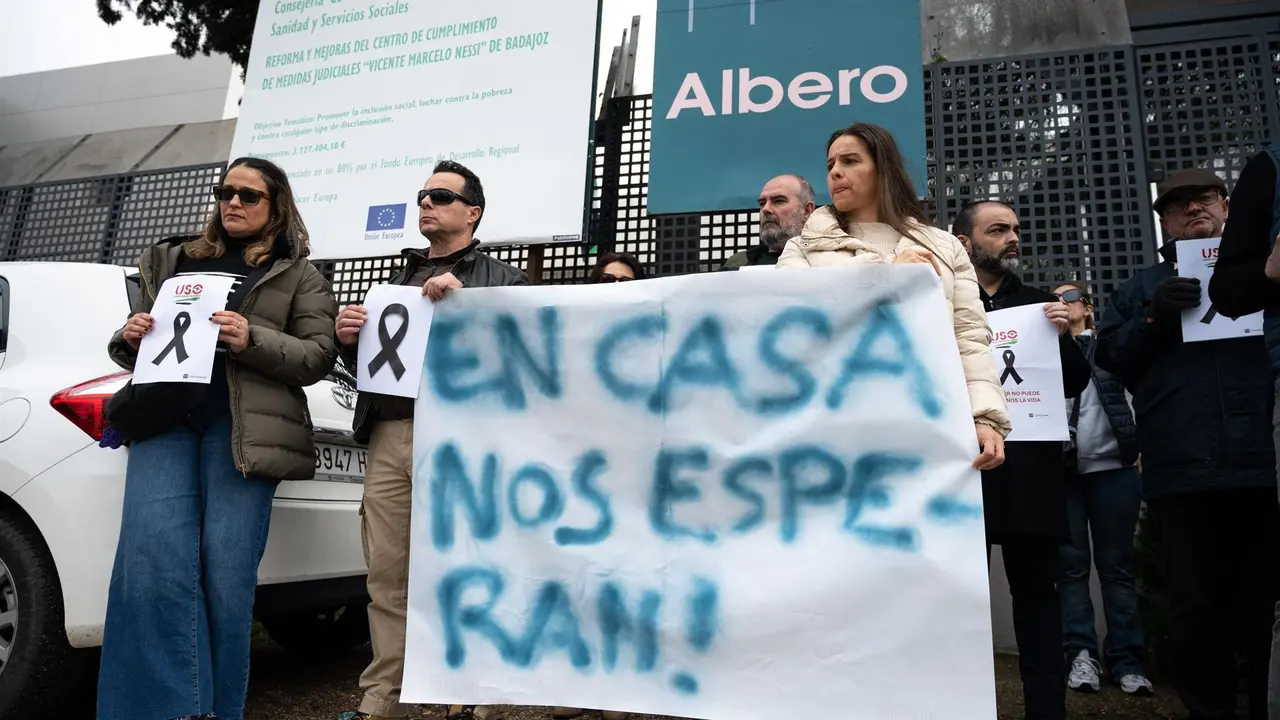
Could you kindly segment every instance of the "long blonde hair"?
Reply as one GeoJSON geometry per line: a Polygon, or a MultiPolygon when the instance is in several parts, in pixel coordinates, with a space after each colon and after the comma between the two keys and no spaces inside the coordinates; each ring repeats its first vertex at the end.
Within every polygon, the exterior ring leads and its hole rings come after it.
{"type": "MultiPolygon", "coordinates": [[[[252,157],[241,157],[230,163],[222,178],[234,168],[243,166],[258,172],[264,179],[270,199],[270,216],[258,239],[244,248],[243,257],[248,266],[257,267],[270,260],[276,240],[286,232],[300,250],[300,256],[304,257],[309,254],[309,235],[294,199],[287,175],[279,166],[265,159],[252,157]]],[[[221,257],[227,250],[226,232],[222,222],[220,209],[215,207],[200,236],[184,243],[184,250],[187,256],[196,259],[208,259],[221,257]]]]}

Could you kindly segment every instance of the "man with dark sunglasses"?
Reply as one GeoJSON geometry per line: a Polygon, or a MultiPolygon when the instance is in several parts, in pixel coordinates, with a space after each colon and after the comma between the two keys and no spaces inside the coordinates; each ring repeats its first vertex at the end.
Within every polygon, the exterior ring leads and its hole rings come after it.
{"type": "Polygon", "coordinates": [[[1275,457],[1271,429],[1273,387],[1263,337],[1245,337],[1202,342],[1183,342],[1181,313],[1200,304],[1204,290],[1198,281],[1178,274],[1175,245],[1182,240],[1222,238],[1229,207],[1226,184],[1211,171],[1193,168],[1172,173],[1158,184],[1154,206],[1168,241],[1159,249],[1164,261],[1139,271],[1110,295],[1099,326],[1096,365],[1118,377],[1133,396],[1142,464],[1142,488],[1157,545],[1163,557],[1171,611],[1170,649],[1174,686],[1192,718],[1235,718],[1238,689],[1238,650],[1244,650],[1250,718],[1266,717],[1267,670],[1276,587],[1276,566],[1280,559],[1275,457]]]}
{"type": "MultiPolygon", "coordinates": [[[[405,650],[413,455],[413,399],[362,392],[358,394],[353,425],[356,440],[369,446],[362,504],[362,536],[368,568],[369,622],[374,658],[362,675],[359,683],[365,694],[358,711],[341,716],[343,720],[377,720],[406,717],[409,709],[400,703],[405,650]]],[[[405,266],[389,283],[423,287],[423,294],[435,301],[460,288],[528,285],[525,272],[480,252],[474,236],[485,210],[484,190],[476,173],[454,161],[440,162],[418,195],[419,228],[430,244],[426,250],[404,249],[405,266]]],[[[368,318],[364,307],[350,305],[337,316],[336,331],[343,350],[342,359],[354,377],[357,358],[358,333],[368,318]]],[[[485,707],[453,706],[446,717],[450,720],[486,717],[485,707]]]]}

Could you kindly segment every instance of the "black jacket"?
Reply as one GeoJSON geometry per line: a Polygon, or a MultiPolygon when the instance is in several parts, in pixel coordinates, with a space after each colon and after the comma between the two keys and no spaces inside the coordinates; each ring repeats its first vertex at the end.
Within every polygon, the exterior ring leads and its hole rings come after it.
{"type": "Polygon", "coordinates": [[[1146,317],[1156,284],[1176,275],[1174,242],[1160,249],[1166,261],[1142,270],[1110,294],[1098,331],[1097,365],[1118,377],[1133,396],[1142,461],[1144,495],[1149,499],[1181,493],[1240,487],[1276,487],[1276,469],[1270,418],[1275,399],[1263,337],[1183,343],[1179,317],[1146,317]]]}
{"type": "MultiPolygon", "coordinates": [[[[1010,536],[1033,535],[1066,541],[1069,536],[1064,481],[1064,444],[1059,441],[1012,441],[1005,444],[1006,461],[1001,467],[982,473],[984,509],[988,541],[997,545],[1010,536]]],[[[1009,275],[993,297],[982,290],[981,295],[987,312],[1026,305],[1059,302],[1058,298],[1048,292],[1025,285],[1016,275],[1009,275]]],[[[1092,377],[1089,363],[1069,334],[1062,334],[1059,339],[1065,398],[1079,398],[1092,377]]]]}
{"type": "Polygon", "coordinates": [[[735,271],[744,266],[761,266],[776,265],[781,253],[772,251],[769,247],[761,243],[747,250],[739,252],[730,257],[719,270],[722,271],[735,271]]]}
{"type": "MultiPolygon", "coordinates": [[[[517,268],[487,255],[479,250],[479,241],[473,241],[469,248],[457,254],[460,258],[455,257],[432,259],[423,251],[416,249],[404,249],[401,254],[405,259],[404,267],[387,282],[392,285],[404,285],[424,264],[447,263],[451,266],[450,270],[465,287],[487,287],[528,285],[527,275],[517,268]]],[[[367,445],[377,418],[370,416],[370,407],[376,394],[360,391],[355,405],[353,423],[354,439],[367,445]]],[[[342,347],[342,360],[351,376],[356,377],[357,353],[357,344],[342,347]]]]}
{"type": "MultiPolygon", "coordinates": [[[[1123,383],[1113,375],[1097,366],[1095,362],[1092,368],[1092,379],[1112,431],[1118,443],[1121,463],[1126,467],[1133,466],[1136,462],[1140,453],[1137,428],[1133,413],[1128,401],[1123,383]]],[[[1095,336],[1084,335],[1076,337],[1076,341],[1080,346],[1083,353],[1088,357],[1090,345],[1097,343],[1095,336]]]]}
{"type": "Polygon", "coordinates": [[[1208,290],[1210,299],[1220,312],[1227,317],[1236,318],[1262,311],[1264,315],[1264,336],[1273,373],[1280,374],[1280,284],[1267,278],[1265,274],[1266,264],[1280,230],[1280,194],[1277,190],[1277,166],[1280,162],[1280,148],[1274,147],[1254,155],[1242,171],[1230,198],[1230,220],[1223,232],[1217,260],[1208,290]]]}

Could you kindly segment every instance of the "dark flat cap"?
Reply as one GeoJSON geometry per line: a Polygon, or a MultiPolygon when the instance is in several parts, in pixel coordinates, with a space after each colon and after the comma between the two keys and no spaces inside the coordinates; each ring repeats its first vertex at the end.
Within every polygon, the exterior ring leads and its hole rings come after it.
{"type": "Polygon", "coordinates": [[[1224,196],[1228,195],[1227,187],[1223,180],[1214,173],[1208,170],[1197,168],[1191,168],[1178,171],[1169,175],[1157,185],[1157,198],[1153,205],[1155,211],[1161,214],[1175,191],[1189,188],[1218,189],[1224,196]]]}

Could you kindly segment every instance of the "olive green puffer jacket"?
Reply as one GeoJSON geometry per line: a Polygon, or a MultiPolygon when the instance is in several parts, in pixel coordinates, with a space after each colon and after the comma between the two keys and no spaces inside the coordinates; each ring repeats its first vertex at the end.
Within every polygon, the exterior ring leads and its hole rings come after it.
{"type": "MultiPolygon", "coordinates": [[[[238,312],[250,323],[249,345],[239,354],[229,353],[226,364],[231,404],[233,462],[241,472],[279,480],[304,480],[314,477],[315,460],[312,422],[303,388],[326,378],[339,356],[333,333],[338,306],[327,281],[306,258],[309,250],[285,236],[278,240],[272,266],[248,292],[238,312]]],[[[174,274],[187,237],[170,238],[144,251],[139,261],[142,290],[141,312],[150,312],[159,286],[174,274]]],[[[123,327],[113,335],[108,348],[112,360],[131,372],[138,354],[123,338],[123,327]]]]}

